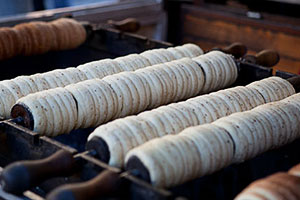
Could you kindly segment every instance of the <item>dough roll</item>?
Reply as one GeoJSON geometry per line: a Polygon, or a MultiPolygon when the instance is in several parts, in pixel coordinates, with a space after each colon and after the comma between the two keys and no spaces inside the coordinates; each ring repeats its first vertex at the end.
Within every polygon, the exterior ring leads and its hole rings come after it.
{"type": "MultiPolygon", "coordinates": [[[[113,119],[124,117],[128,115],[136,114],[144,110],[154,108],[161,105],[195,96],[203,93],[203,89],[206,85],[204,73],[201,65],[189,58],[172,61],[164,64],[159,64],[134,71],[135,72],[124,72],[109,76],[102,79],[96,79],[84,81],[79,83],[66,86],[64,89],[71,93],[77,106],[77,117],[74,121],[61,126],[71,126],[75,129],[80,128],[94,127],[113,119]]],[[[51,129],[34,122],[40,117],[32,112],[34,128],[33,130],[41,134],[52,136],[66,132],[59,132],[58,129],[51,129]]],[[[223,82],[216,78],[214,80],[224,87],[228,86],[234,82],[237,77],[237,69],[233,74],[227,73],[231,77],[222,78],[223,82]]],[[[22,105],[30,110],[41,109],[40,107],[36,108],[28,104],[28,97],[23,97],[17,101],[17,104],[22,105]]],[[[231,71],[237,67],[233,61],[226,65],[210,65],[211,68],[220,68],[231,71]]],[[[42,106],[48,110],[64,110],[63,106],[56,104],[52,104],[46,107],[42,106]]],[[[227,59],[234,59],[229,55],[222,53],[222,56],[215,56],[210,58],[211,60],[227,59]]],[[[37,93],[31,95],[38,96],[42,95],[51,98],[51,92],[56,90],[54,89],[48,91],[46,95],[44,91],[37,93]]],[[[200,56],[204,59],[215,52],[213,52],[200,56]]],[[[55,116],[48,116],[47,120],[55,119],[55,116]]],[[[51,114],[51,112],[46,112],[46,116],[51,114]]],[[[56,119],[52,123],[56,125],[56,119]]],[[[64,127],[60,130],[67,130],[64,127]]],[[[216,88],[210,88],[213,90],[216,88]]]]}
{"type": "MultiPolygon", "coordinates": [[[[178,133],[186,128],[212,122],[220,118],[236,112],[246,111],[263,104],[283,99],[295,93],[293,86],[287,81],[278,77],[270,77],[256,82],[244,87],[240,86],[196,97],[183,102],[175,103],[155,109],[141,113],[138,115],[115,120],[99,127],[88,137],[88,147],[92,149],[97,149],[99,139],[107,146],[109,154],[109,160],[107,161],[110,165],[123,168],[124,158],[127,152],[133,148],[138,146],[154,138],[178,133]],[[265,87],[269,88],[271,84],[272,86],[269,92],[273,94],[272,99],[268,98],[263,98],[263,93],[251,87],[254,84],[262,85],[261,90],[265,87]]],[[[100,155],[104,152],[98,152],[100,155]]]]}
{"type": "Polygon", "coordinates": [[[275,174],[274,174],[263,179],[258,180],[252,183],[238,195],[235,199],[236,200],[295,200],[300,199],[300,190],[299,192],[300,184],[300,178],[286,173],[280,172],[275,174]]]}
{"type": "MultiPolygon", "coordinates": [[[[2,97],[0,101],[1,106],[0,111],[0,116],[6,118],[10,118],[10,112],[12,107],[16,102],[20,98],[32,93],[48,89],[59,87],[63,87],[70,84],[91,79],[99,78],[125,71],[132,71],[152,65],[152,59],[139,54],[132,54],[127,56],[121,57],[114,59],[106,59],[92,62],[81,65],[76,68],[70,68],[50,71],[45,73],[28,76],[20,76],[14,79],[2,81],[0,81],[0,96],[2,97]]],[[[175,48],[149,50],[145,52],[150,55],[158,51],[161,56],[165,56],[166,58],[157,60],[158,63],[162,63],[168,60],[173,60],[185,57],[186,56],[198,56],[204,53],[198,46],[191,44],[186,44],[178,48],[190,53],[188,54],[182,54],[182,57],[177,56],[172,54],[171,50],[175,48]]],[[[73,46],[72,40],[61,40],[67,43],[63,45],[73,46]]],[[[55,24],[60,23],[60,21],[52,23],[55,24]]],[[[32,51],[26,49],[23,51],[32,51]]],[[[26,48],[30,48],[27,45],[26,48]]],[[[59,46],[54,48],[60,48],[59,46]]]]}
{"type": "Polygon", "coordinates": [[[300,94],[295,94],[278,102],[273,102],[259,106],[249,111],[235,113],[229,116],[221,118],[209,124],[191,127],[184,130],[177,135],[168,135],[161,138],[156,138],[133,149],[127,153],[125,160],[127,169],[140,169],[142,165],[149,175],[149,179],[154,186],[161,187],[169,187],[184,183],[189,180],[210,174],[233,163],[243,162],[271,149],[278,148],[295,140],[300,137],[300,124],[298,123],[300,119],[300,94]]]}
{"type": "Polygon", "coordinates": [[[85,29],[80,23],[75,20],[67,18],[61,18],[50,22],[36,21],[26,23],[22,23],[17,25],[13,27],[6,27],[0,28],[0,60],[2,60],[14,57],[18,55],[30,56],[31,55],[43,54],[50,51],[55,51],[71,49],[75,48],[81,45],[86,39],[87,34],[85,29]]]}

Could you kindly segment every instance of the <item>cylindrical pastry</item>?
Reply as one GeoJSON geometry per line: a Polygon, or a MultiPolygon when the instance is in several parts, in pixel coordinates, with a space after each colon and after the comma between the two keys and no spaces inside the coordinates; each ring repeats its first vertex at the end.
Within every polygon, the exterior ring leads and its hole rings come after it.
{"type": "MultiPolygon", "coordinates": [[[[178,135],[169,135],[159,138],[154,139],[132,150],[126,155],[126,161],[138,158],[144,167],[148,170],[151,183],[155,186],[160,187],[168,187],[180,184],[184,181],[189,180],[204,175],[209,174],[221,168],[230,164],[232,160],[234,152],[234,145],[232,140],[226,130],[220,127],[208,124],[197,127],[186,129],[178,135]]],[[[131,170],[131,163],[130,161],[126,167],[131,170]]]]}
{"type": "Polygon", "coordinates": [[[51,22],[51,23],[50,27],[53,29],[56,34],[56,43],[53,43],[52,49],[55,50],[59,50],[72,49],[77,47],[85,41],[86,37],[86,32],[84,29],[84,27],[74,20],[66,18],[62,18],[51,22]],[[56,46],[53,45],[56,44],[56,46]]]}
{"type": "MultiPolygon", "coordinates": [[[[76,84],[66,86],[65,89],[70,92],[76,101],[77,107],[78,117],[77,121],[70,122],[74,128],[84,128],[97,126],[109,120],[133,114],[165,104],[194,96],[202,92],[202,88],[206,85],[202,66],[191,59],[187,58],[177,60],[164,64],[160,64],[130,72],[124,72],[106,77],[102,79],[87,80],[76,84]]],[[[34,127],[34,130],[41,134],[52,135],[63,133],[58,131],[58,129],[53,129],[43,133],[44,127],[39,127],[34,120],[40,116],[32,114],[34,127]]],[[[234,82],[237,77],[237,73],[233,74],[228,74],[230,78],[226,77],[221,84],[217,76],[214,80],[225,87],[234,82]]],[[[211,68],[236,68],[235,63],[228,65],[212,65],[211,68]]],[[[31,109],[39,109],[26,104],[26,96],[17,101],[17,104],[25,105],[31,109]]],[[[212,60],[221,58],[218,56],[209,58],[212,60]]],[[[233,59],[230,55],[222,54],[224,56],[233,59]]],[[[46,109],[56,109],[56,107],[51,106],[46,109]]],[[[203,59],[206,59],[207,55],[202,55],[203,59]]],[[[36,96],[41,95],[36,92],[36,96]]],[[[48,120],[51,120],[50,115],[48,120]]],[[[48,93],[46,96],[52,94],[48,93]]]]}
{"type": "Polygon", "coordinates": [[[235,113],[229,116],[221,118],[210,124],[202,125],[188,128],[179,133],[179,135],[170,135],[151,140],[129,151],[125,158],[127,169],[132,170],[132,169],[139,170],[154,186],[163,187],[169,187],[183,183],[194,178],[209,174],[229,165],[229,164],[242,162],[268,150],[279,147],[291,142],[300,137],[300,119],[300,108],[299,104],[300,98],[300,94],[296,94],[283,100],[262,105],[255,108],[249,111],[235,113]],[[188,166],[197,166],[196,169],[188,166]],[[195,149],[197,146],[198,152],[195,149]]]}
{"type": "Polygon", "coordinates": [[[216,90],[222,88],[222,84],[219,84],[225,82],[225,83],[230,82],[232,82],[230,74],[237,74],[237,68],[233,68],[221,67],[223,66],[234,65],[234,60],[227,56],[223,53],[219,51],[212,51],[208,53],[207,52],[205,59],[201,58],[203,57],[198,57],[194,58],[195,61],[201,65],[203,69],[206,76],[206,87],[204,88],[204,92],[216,90]],[[218,60],[214,59],[210,59],[217,56],[219,58],[218,60]],[[218,77],[218,81],[213,80],[218,77]],[[219,67],[210,67],[212,66],[221,66],[219,67]],[[222,79],[225,78],[224,80],[222,79]]]}
{"type": "Polygon", "coordinates": [[[288,173],[294,176],[296,176],[300,178],[300,164],[299,164],[295,166],[288,171],[288,173]]]}
{"type": "Polygon", "coordinates": [[[238,195],[235,199],[236,200],[296,200],[300,199],[300,178],[286,173],[280,172],[275,174],[274,174],[263,179],[258,180],[252,183],[238,195]]]}
{"type": "MultiPolygon", "coordinates": [[[[31,93],[58,87],[63,87],[70,84],[90,79],[101,78],[110,75],[125,71],[132,71],[149,66],[153,63],[152,60],[145,57],[140,54],[132,54],[130,55],[113,59],[105,59],[88,63],[78,66],[78,68],[70,68],[58,70],[55,70],[41,74],[37,74],[30,76],[21,76],[14,79],[3,81],[0,82],[0,88],[4,88],[0,92],[2,99],[0,102],[3,105],[0,111],[0,117],[9,118],[11,109],[18,99],[31,93]],[[19,87],[15,87],[16,84],[21,85],[24,81],[29,82],[30,85],[26,84],[27,89],[21,91],[19,87]]],[[[198,56],[204,52],[197,46],[192,44],[186,44],[181,47],[187,50],[184,51],[190,52],[189,55],[198,56]]],[[[160,55],[165,57],[169,60],[180,58],[184,56],[180,57],[173,56],[173,53],[169,50],[160,50],[160,55]]],[[[157,50],[149,50],[143,53],[153,54],[157,50]]],[[[161,63],[166,62],[166,59],[160,59],[156,62],[161,63]]],[[[28,45],[24,51],[31,51],[28,45]]],[[[71,41],[68,41],[67,45],[72,46],[71,41]]],[[[64,42],[64,41],[55,42],[54,40],[53,44],[64,42]]],[[[54,47],[58,49],[62,47],[54,47]]],[[[53,24],[60,23],[58,19],[58,22],[53,24]]],[[[174,49],[173,47],[167,49],[174,49]]]]}
{"type": "MultiPolygon", "coordinates": [[[[70,132],[74,128],[73,124],[77,122],[78,116],[77,107],[76,102],[72,95],[67,89],[63,88],[54,88],[56,89],[45,90],[44,92],[36,93],[28,95],[20,102],[18,106],[22,106],[26,108],[31,114],[34,119],[34,124],[33,129],[36,129],[41,132],[45,133],[50,136],[53,134],[53,130],[56,130],[58,132],[70,132]]],[[[18,113],[20,108],[16,107],[18,113]]]]}
{"type": "MultiPolygon", "coordinates": [[[[242,112],[271,101],[281,100],[295,93],[292,85],[287,81],[278,77],[272,77],[256,82],[257,84],[262,83],[262,88],[271,85],[275,85],[269,90],[274,94],[272,99],[264,99],[259,91],[251,88],[247,86],[243,87],[240,86],[193,98],[183,102],[175,103],[152,110],[144,112],[136,116],[131,116],[113,121],[98,127],[89,137],[88,148],[95,149],[102,149],[97,153],[104,158],[108,159],[108,163],[113,166],[122,167],[126,153],[133,148],[146,142],[154,138],[170,134],[176,134],[188,127],[212,122],[220,118],[236,112],[242,112]],[[283,96],[277,89],[281,85],[287,86],[280,89],[286,91],[283,96]],[[109,152],[109,156],[103,155],[105,152],[109,152]],[[108,148],[107,151],[102,151],[103,148],[108,148]],[[106,147],[98,147],[104,145],[106,147]]],[[[181,90],[178,94],[183,94],[181,90]]],[[[216,83],[219,80],[215,79],[216,83]]]]}
{"type": "Polygon", "coordinates": [[[271,81],[269,82],[254,82],[246,86],[248,87],[256,90],[260,92],[261,96],[262,95],[266,102],[270,102],[278,100],[278,94],[281,100],[282,99],[284,98],[289,94],[294,91],[294,88],[289,86],[291,84],[286,81],[283,82],[278,79],[273,79],[268,81],[271,81]]]}
{"type": "Polygon", "coordinates": [[[59,19],[51,22],[43,22],[39,21],[19,24],[11,28],[0,28],[0,48],[1,46],[0,60],[10,58],[19,55],[31,55],[42,54],[52,50],[62,50],[75,48],[82,44],[86,39],[86,32],[83,26],[78,22],[72,19],[64,18],[59,19]]]}

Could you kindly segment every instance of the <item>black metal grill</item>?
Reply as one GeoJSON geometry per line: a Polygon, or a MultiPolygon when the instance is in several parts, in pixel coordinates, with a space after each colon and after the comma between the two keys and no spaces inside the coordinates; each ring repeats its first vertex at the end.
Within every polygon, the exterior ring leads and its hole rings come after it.
{"type": "MultiPolygon", "coordinates": [[[[212,175],[206,176],[167,190],[154,188],[149,184],[138,178],[126,172],[122,174],[120,169],[110,167],[97,159],[93,151],[85,152],[85,146],[88,136],[94,129],[89,129],[77,130],[65,135],[49,138],[45,136],[40,137],[39,135],[21,126],[16,124],[12,120],[0,121],[0,166],[3,167],[15,161],[24,160],[34,160],[47,157],[57,151],[63,149],[72,153],[80,164],[72,175],[63,177],[49,179],[37,187],[32,189],[33,192],[43,197],[50,191],[62,184],[87,181],[94,177],[104,170],[114,171],[120,173],[122,184],[120,190],[107,199],[175,199],[181,196],[191,199],[231,199],[235,196],[252,181],[278,171],[286,170],[300,161],[300,157],[299,140],[282,148],[265,153],[253,159],[238,165],[232,165],[212,175]]],[[[22,57],[1,62],[0,66],[3,71],[0,76],[0,79],[11,78],[20,75],[36,73],[69,66],[75,66],[90,61],[105,58],[112,58],[132,53],[138,53],[153,48],[167,47],[171,44],[161,42],[153,41],[143,37],[130,34],[124,34],[119,31],[101,28],[93,29],[88,25],[89,37],[85,44],[77,49],[63,52],[51,52],[45,55],[30,57],[22,57]],[[38,67],[43,65],[43,69],[38,67]]],[[[272,75],[272,69],[259,66],[243,62],[239,62],[240,73],[238,79],[234,85],[245,85],[251,82],[265,78],[272,75]]],[[[278,71],[275,74],[284,78],[288,78],[295,75],[278,71]]],[[[8,199],[10,198],[2,196],[0,191],[0,198],[8,199]]]]}

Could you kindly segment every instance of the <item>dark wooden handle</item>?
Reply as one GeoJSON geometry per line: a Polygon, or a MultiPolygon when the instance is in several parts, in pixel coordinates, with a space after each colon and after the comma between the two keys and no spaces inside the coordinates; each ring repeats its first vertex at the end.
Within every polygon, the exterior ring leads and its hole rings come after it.
{"type": "Polygon", "coordinates": [[[280,58],[279,53],[277,51],[273,50],[264,50],[255,55],[257,59],[257,64],[267,67],[272,67],[276,65],[279,62],[280,58]]]}
{"type": "Polygon", "coordinates": [[[222,48],[216,47],[212,49],[215,50],[219,50],[225,53],[233,55],[234,57],[238,59],[239,58],[243,57],[247,52],[247,48],[244,44],[237,42],[236,42],[226,47],[222,48]]]}
{"type": "Polygon", "coordinates": [[[297,93],[300,92],[300,76],[298,75],[287,79],[287,81],[288,81],[292,84],[294,88],[297,93]]]}
{"type": "Polygon", "coordinates": [[[104,172],[89,181],[82,183],[72,184],[68,184],[57,188],[47,195],[46,199],[49,200],[66,200],[64,199],[72,200],[76,200],[95,199],[95,198],[99,199],[106,196],[111,195],[118,193],[119,190],[121,186],[121,179],[118,173],[107,170],[104,171],[104,172]]]}
{"type": "Polygon", "coordinates": [[[266,67],[272,67],[276,65],[279,62],[280,58],[279,54],[277,51],[268,49],[269,50],[264,50],[258,53],[254,56],[255,55],[246,55],[244,58],[245,61],[255,64],[260,65],[266,67]]]}
{"type": "Polygon", "coordinates": [[[75,164],[75,160],[73,159],[73,155],[69,152],[64,150],[60,150],[49,157],[44,159],[32,161],[19,161],[11,164],[4,168],[4,169],[0,176],[2,186],[5,191],[16,194],[20,194],[29,189],[52,177],[63,176],[69,175],[73,171],[75,164]]]}
{"type": "Polygon", "coordinates": [[[138,31],[139,30],[141,26],[139,21],[137,19],[133,18],[128,18],[121,21],[117,21],[111,20],[108,21],[108,24],[112,25],[113,27],[123,32],[129,32],[133,33],[138,31]]]}

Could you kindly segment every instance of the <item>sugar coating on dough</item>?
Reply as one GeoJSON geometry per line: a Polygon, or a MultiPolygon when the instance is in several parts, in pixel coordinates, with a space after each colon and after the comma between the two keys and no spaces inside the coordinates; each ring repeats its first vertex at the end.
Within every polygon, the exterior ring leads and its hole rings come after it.
{"type": "MultiPolygon", "coordinates": [[[[41,74],[37,74],[30,76],[21,76],[3,83],[6,90],[0,90],[0,97],[5,95],[7,100],[0,100],[0,116],[6,118],[10,118],[10,112],[12,107],[18,99],[32,93],[53,88],[66,86],[70,84],[76,83],[90,79],[103,78],[106,76],[126,71],[132,71],[146,67],[151,65],[178,59],[172,52],[166,49],[157,49],[153,50],[148,50],[141,54],[132,54],[114,59],[105,59],[91,62],[80,65],[76,68],[71,68],[55,70],[41,74]],[[146,57],[143,56],[145,53],[146,57]]],[[[54,49],[64,48],[62,46],[67,46],[71,47],[77,44],[71,41],[77,41],[79,38],[67,38],[67,34],[73,34],[71,30],[74,29],[81,37],[85,37],[85,31],[83,28],[77,27],[76,22],[70,19],[61,19],[51,24],[61,37],[62,38],[54,38],[60,41],[53,41],[54,49]],[[60,32],[59,26],[65,25],[68,33],[60,32]]],[[[203,51],[195,45],[190,44],[191,47],[187,48],[187,51],[191,51],[193,56],[197,56],[203,54],[203,51]]],[[[49,37],[55,33],[46,28],[44,22],[33,22],[42,29],[47,29],[47,34],[49,37]]],[[[24,51],[28,52],[32,51],[31,47],[27,43],[26,47],[24,51]]],[[[21,29],[27,33],[27,28],[22,27],[21,29]]],[[[48,48],[42,43],[40,48],[48,48]]],[[[0,85],[3,84],[1,80],[0,85]]],[[[8,32],[5,29],[4,32],[8,32]]]]}
{"type": "MultiPolygon", "coordinates": [[[[210,123],[217,119],[231,114],[236,112],[240,112],[248,110],[265,103],[265,101],[259,92],[251,88],[247,87],[237,86],[238,87],[231,88],[192,98],[182,102],[170,104],[166,106],[162,106],[154,110],[143,112],[136,116],[132,116],[122,119],[113,121],[99,127],[89,136],[89,140],[94,137],[101,137],[108,145],[111,157],[108,164],[122,168],[124,157],[119,156],[130,150],[129,146],[125,144],[119,146],[118,150],[114,150],[113,143],[109,142],[117,137],[119,141],[126,143],[133,140],[141,134],[146,134],[147,136],[143,140],[139,140],[138,145],[140,145],[155,137],[160,137],[171,134],[176,134],[188,127],[199,125],[206,123],[210,123]],[[126,123],[131,125],[131,127],[135,127],[125,134],[120,131],[114,131],[116,128],[116,124],[122,121],[131,121],[126,123]],[[140,126],[140,121],[147,122],[147,131],[146,133],[144,127],[140,126]],[[107,127],[111,127],[108,131],[104,131],[107,127]]],[[[185,92],[177,85],[177,93],[181,94],[185,92]]],[[[269,141],[270,137],[268,134],[263,136],[269,141]]],[[[254,119],[265,119],[254,115],[254,119]]],[[[166,69],[176,69],[175,65],[170,68],[163,68],[166,69]]],[[[270,126],[265,125],[264,129],[270,126]]],[[[178,74],[176,70],[174,76],[178,74]]],[[[291,94],[286,93],[286,97],[291,94]]],[[[271,143],[266,145],[269,146],[274,143],[271,143]]],[[[249,156],[254,153],[249,152],[249,156]]],[[[260,124],[256,125],[261,128],[260,124]]],[[[157,89],[152,92],[158,91],[157,89]]],[[[177,75],[177,81],[179,76],[177,75]]]]}
{"type": "MultiPolygon", "coordinates": [[[[179,100],[177,86],[184,86],[184,90],[180,90],[183,99],[194,96],[201,92],[204,82],[204,75],[201,69],[193,60],[187,58],[177,61],[173,61],[176,65],[172,65],[159,64],[133,72],[129,71],[122,72],[114,75],[106,76],[102,79],[96,79],[88,80],[73,84],[69,84],[73,81],[70,74],[63,70],[55,70],[42,75],[49,87],[56,87],[63,85],[71,95],[76,104],[77,112],[76,120],[67,124],[61,124],[62,128],[58,128],[54,125],[55,115],[60,115],[58,110],[62,107],[54,103],[50,106],[48,100],[40,100],[41,107],[30,109],[48,109],[43,113],[48,122],[41,124],[44,128],[35,126],[35,130],[39,131],[42,134],[46,134],[52,136],[63,133],[61,131],[70,130],[65,127],[71,124],[73,129],[93,127],[101,124],[107,121],[136,113],[178,100],[179,100]]],[[[87,67],[80,67],[77,72],[79,73],[85,70],[84,77],[93,76],[97,73],[103,73],[98,68],[89,66],[87,67]]],[[[116,62],[125,63],[124,68],[136,67],[137,63],[132,64],[132,61],[119,58],[116,62]]],[[[51,99],[53,94],[48,92],[43,91],[36,94],[36,98],[32,101],[38,101],[37,96],[51,99]]],[[[14,92],[13,88],[19,90],[19,86],[15,85],[10,91],[15,93],[14,100],[22,97],[20,93],[14,92]]],[[[19,103],[27,104],[22,99],[19,103]]],[[[99,66],[99,62],[94,64],[99,66]]],[[[34,118],[39,117],[34,114],[34,118]]]]}
{"type": "MultiPolygon", "coordinates": [[[[187,128],[182,131],[177,135],[168,135],[151,140],[129,151],[126,155],[125,162],[128,162],[133,155],[138,158],[148,170],[152,185],[159,187],[169,187],[181,184],[189,180],[206,175],[210,174],[233,163],[238,163],[252,158],[268,150],[279,147],[291,142],[300,137],[300,124],[295,122],[300,120],[300,108],[299,106],[300,94],[295,94],[283,100],[261,105],[249,111],[235,113],[226,117],[221,118],[211,123],[187,128]],[[193,148],[198,147],[198,152],[193,148]],[[198,166],[194,169],[190,166],[198,166]]],[[[276,86],[272,88],[276,91],[276,86]]]]}
{"type": "Polygon", "coordinates": [[[267,200],[279,199],[286,200],[295,199],[295,200],[300,198],[299,185],[300,187],[300,181],[299,177],[286,173],[282,172],[278,172],[278,173],[273,174],[265,178],[257,180],[252,183],[248,186],[236,197],[235,196],[235,200],[246,200],[250,199],[267,200]]]}
{"type": "Polygon", "coordinates": [[[248,85],[247,87],[254,89],[260,93],[263,97],[264,98],[266,103],[279,100],[286,96],[286,95],[290,95],[295,93],[295,90],[293,86],[287,81],[279,77],[274,76],[272,77],[267,78],[260,82],[254,82],[248,85]]]}
{"type": "Polygon", "coordinates": [[[126,161],[132,156],[137,156],[147,168],[149,171],[151,182],[154,186],[161,187],[168,187],[182,183],[182,180],[196,178],[198,174],[205,174],[210,173],[213,169],[221,167],[222,164],[228,164],[231,160],[233,156],[233,143],[225,130],[216,126],[208,128],[206,124],[196,129],[188,128],[179,135],[169,135],[151,140],[139,147],[130,151],[126,156],[126,161]],[[218,154],[218,158],[208,159],[214,154],[218,154]],[[198,133],[202,130],[202,134],[198,133]],[[193,166],[197,166],[197,168],[193,168],[193,166]],[[142,148],[144,150],[138,150],[142,148]],[[164,162],[161,162],[163,158],[164,162]]]}
{"type": "Polygon", "coordinates": [[[26,95],[28,96],[21,98],[17,101],[18,104],[23,105],[28,108],[32,115],[34,120],[34,126],[33,130],[37,132],[41,133],[45,135],[54,136],[60,131],[66,133],[70,132],[74,127],[77,121],[77,114],[76,103],[71,93],[63,88],[58,88],[56,89],[46,90],[42,92],[26,95]]]}

